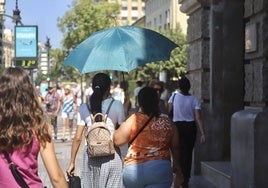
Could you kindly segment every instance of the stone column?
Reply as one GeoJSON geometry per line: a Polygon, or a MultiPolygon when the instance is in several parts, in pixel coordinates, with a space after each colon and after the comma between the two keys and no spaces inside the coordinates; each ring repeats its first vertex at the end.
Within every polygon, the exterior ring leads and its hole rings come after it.
{"type": "Polygon", "coordinates": [[[189,15],[188,24],[187,38],[189,45],[187,67],[192,84],[192,93],[200,98],[202,102],[202,108],[204,120],[204,124],[207,136],[207,142],[204,146],[199,144],[199,136],[196,144],[194,156],[194,170],[195,174],[200,174],[200,161],[221,161],[230,159],[230,125],[231,115],[237,111],[243,109],[243,46],[244,42],[243,23],[243,0],[225,0],[221,1],[217,0],[208,1],[204,0],[188,0],[186,1],[180,1],[182,11],[189,15]]]}
{"type": "Polygon", "coordinates": [[[267,138],[268,128],[267,124],[268,120],[268,114],[267,110],[261,111],[257,108],[247,108],[244,110],[239,111],[233,114],[231,125],[231,155],[232,175],[231,188],[242,188],[246,187],[251,188],[260,188],[267,187],[268,183],[267,175],[268,169],[267,159],[268,153],[268,140],[267,138]]]}

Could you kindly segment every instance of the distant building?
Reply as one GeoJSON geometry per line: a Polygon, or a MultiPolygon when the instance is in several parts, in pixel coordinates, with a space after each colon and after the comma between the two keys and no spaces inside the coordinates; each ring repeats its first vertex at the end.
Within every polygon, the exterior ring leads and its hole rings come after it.
{"type": "Polygon", "coordinates": [[[3,59],[4,65],[5,67],[9,67],[13,65],[14,51],[14,34],[12,30],[10,29],[4,29],[3,34],[2,43],[3,47],[2,52],[3,50],[3,59]]]}
{"type": "Polygon", "coordinates": [[[121,10],[119,15],[117,17],[118,22],[119,26],[122,25],[131,25],[140,18],[144,16],[145,12],[144,8],[145,6],[145,4],[143,0],[108,0],[108,2],[117,2],[121,6],[121,10]]]}
{"type": "Polygon", "coordinates": [[[145,27],[145,16],[142,17],[135,21],[132,25],[140,27],[145,27]]]}
{"type": "MultiPolygon", "coordinates": [[[[38,45],[38,68],[39,72],[40,72],[45,75],[48,75],[49,66],[48,63],[48,54],[47,49],[45,45],[39,42],[38,45]]],[[[51,67],[51,64],[50,65],[51,67]]]]}
{"type": "Polygon", "coordinates": [[[177,0],[145,0],[145,16],[146,14],[145,21],[145,27],[148,28],[157,30],[162,31],[160,30],[174,29],[180,27],[183,34],[187,34],[187,22],[188,16],[180,11],[180,6],[182,5],[179,5],[177,0]]]}
{"type": "MultiPolygon", "coordinates": [[[[6,66],[4,64],[3,49],[3,37],[4,21],[4,16],[1,16],[0,19],[0,67],[6,66]]],[[[0,0],[0,13],[1,15],[5,14],[5,10],[4,8],[5,4],[5,0],[0,0]]]]}

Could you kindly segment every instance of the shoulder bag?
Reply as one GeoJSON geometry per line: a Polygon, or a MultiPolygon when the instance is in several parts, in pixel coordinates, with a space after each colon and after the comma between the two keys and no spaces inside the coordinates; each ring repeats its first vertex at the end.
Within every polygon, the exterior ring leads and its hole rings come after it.
{"type": "Polygon", "coordinates": [[[133,138],[129,141],[129,145],[131,145],[133,142],[142,131],[147,125],[153,117],[153,116],[152,114],[144,124],[133,138]]]}
{"type": "Polygon", "coordinates": [[[18,170],[17,169],[16,165],[13,163],[9,155],[6,151],[3,151],[3,153],[9,164],[9,167],[17,183],[23,188],[29,188],[29,187],[18,170]]]}

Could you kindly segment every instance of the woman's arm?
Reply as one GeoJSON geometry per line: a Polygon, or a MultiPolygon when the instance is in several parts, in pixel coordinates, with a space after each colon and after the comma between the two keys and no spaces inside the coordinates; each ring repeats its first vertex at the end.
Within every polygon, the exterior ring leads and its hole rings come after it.
{"type": "Polygon", "coordinates": [[[180,170],[179,159],[180,155],[179,150],[179,134],[177,129],[173,123],[172,130],[173,128],[173,134],[172,136],[170,148],[172,156],[173,162],[173,168],[176,173],[176,170],[180,170]]]}
{"type": "Polygon", "coordinates": [[[181,170],[179,162],[180,153],[179,152],[179,134],[177,129],[174,124],[173,127],[173,133],[174,133],[172,137],[170,149],[171,150],[173,165],[173,173],[175,173],[174,184],[174,188],[180,188],[180,186],[184,179],[181,170]]]}
{"type": "Polygon", "coordinates": [[[76,156],[82,140],[83,133],[85,126],[78,125],[77,128],[75,136],[72,143],[71,153],[71,157],[69,166],[66,171],[68,175],[73,175],[75,170],[75,162],[76,156]]]}
{"type": "Polygon", "coordinates": [[[65,178],[64,174],[57,160],[54,148],[53,142],[47,142],[45,147],[44,148],[41,144],[40,152],[42,160],[47,171],[51,182],[54,188],[66,188],[68,187],[67,182],[65,178]]]}
{"type": "Polygon", "coordinates": [[[200,109],[196,109],[195,112],[195,117],[198,124],[199,128],[201,134],[200,143],[205,143],[206,140],[205,135],[203,123],[203,119],[201,114],[201,110],[200,109]]]}
{"type": "Polygon", "coordinates": [[[136,116],[132,115],[124,122],[123,122],[117,130],[115,130],[113,137],[114,144],[117,146],[121,146],[129,142],[130,137],[131,133],[131,126],[134,122],[135,124],[135,117],[136,116]]]}

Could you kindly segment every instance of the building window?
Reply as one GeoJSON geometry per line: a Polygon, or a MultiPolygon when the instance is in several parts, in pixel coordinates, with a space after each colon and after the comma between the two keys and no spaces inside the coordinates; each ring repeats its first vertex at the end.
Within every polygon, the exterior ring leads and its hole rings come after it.
{"type": "Polygon", "coordinates": [[[159,15],[159,24],[162,24],[162,15],[159,15]]]}

